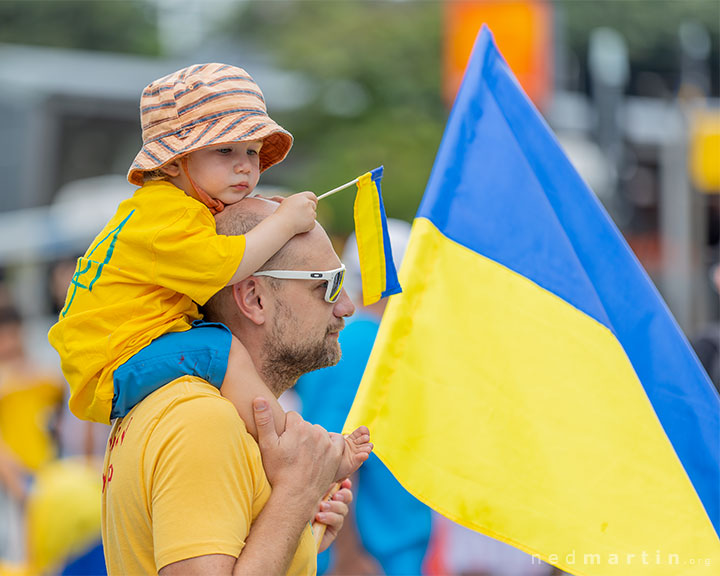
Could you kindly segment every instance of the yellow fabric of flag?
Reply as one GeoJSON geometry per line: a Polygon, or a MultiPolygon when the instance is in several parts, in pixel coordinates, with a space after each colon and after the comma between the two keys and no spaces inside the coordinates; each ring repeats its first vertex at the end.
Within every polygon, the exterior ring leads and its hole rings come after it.
{"type": "Polygon", "coordinates": [[[364,174],[358,178],[357,191],[354,207],[354,219],[361,275],[364,305],[368,306],[384,297],[401,292],[392,256],[386,217],[381,194],[380,181],[383,174],[383,166],[364,174]]]}
{"type": "Polygon", "coordinates": [[[677,568],[692,560],[720,567],[720,551],[714,531],[621,347],[607,329],[525,278],[448,240],[427,220],[417,218],[400,273],[404,294],[390,301],[358,394],[345,426],[346,432],[362,424],[370,428],[376,453],[409,492],[450,519],[511,544],[575,574],[669,575],[713,573],[696,567],[683,573],[677,568]],[[462,282],[457,281],[455,271],[463,270],[462,282]],[[473,299],[466,299],[471,285],[473,299]]]}

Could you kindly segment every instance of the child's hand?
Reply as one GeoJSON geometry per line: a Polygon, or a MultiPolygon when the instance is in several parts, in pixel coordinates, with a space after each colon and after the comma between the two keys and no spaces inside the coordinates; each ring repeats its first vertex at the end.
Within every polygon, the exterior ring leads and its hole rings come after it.
{"type": "Polygon", "coordinates": [[[320,541],[318,553],[326,550],[336,538],[338,533],[342,527],[345,519],[349,511],[349,504],[353,499],[353,495],[351,490],[352,484],[349,479],[345,479],[339,485],[334,484],[319,504],[318,509],[313,522],[313,532],[317,534],[320,526],[325,525],[325,529],[320,541]]]}
{"type": "Polygon", "coordinates": [[[290,196],[284,199],[277,210],[274,216],[285,219],[293,235],[309,231],[314,227],[318,200],[315,194],[309,191],[305,191],[290,196]]]}

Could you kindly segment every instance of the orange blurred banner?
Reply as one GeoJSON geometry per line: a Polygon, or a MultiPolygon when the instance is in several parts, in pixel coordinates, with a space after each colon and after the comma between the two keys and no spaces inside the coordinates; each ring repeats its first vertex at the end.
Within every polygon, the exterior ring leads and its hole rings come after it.
{"type": "Polygon", "coordinates": [[[541,111],[551,96],[553,71],[552,6],[545,0],[445,0],[444,80],[443,90],[446,103],[450,107],[459,88],[476,37],[483,23],[488,25],[501,52],[527,94],[541,111]]]}

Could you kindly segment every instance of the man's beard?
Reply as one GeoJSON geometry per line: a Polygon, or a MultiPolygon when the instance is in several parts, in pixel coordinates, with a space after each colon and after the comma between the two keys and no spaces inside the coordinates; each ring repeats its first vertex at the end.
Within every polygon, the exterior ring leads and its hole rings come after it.
{"type": "Polygon", "coordinates": [[[333,338],[327,338],[328,333],[340,331],[345,323],[341,318],[336,324],[328,327],[322,337],[313,341],[304,340],[291,309],[278,301],[277,314],[271,331],[264,345],[264,364],[262,370],[263,379],[277,396],[293,386],[299,377],[308,372],[337,364],[341,356],[340,344],[333,338]],[[293,336],[298,340],[292,341],[293,336]]]}

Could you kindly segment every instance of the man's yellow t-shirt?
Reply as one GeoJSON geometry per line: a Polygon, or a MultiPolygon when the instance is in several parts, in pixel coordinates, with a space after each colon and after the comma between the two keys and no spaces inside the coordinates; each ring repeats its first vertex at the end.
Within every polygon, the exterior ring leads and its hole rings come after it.
{"type": "Polygon", "coordinates": [[[167,333],[188,330],[194,320],[199,319],[198,304],[202,305],[229,282],[241,262],[245,247],[245,237],[217,235],[214,218],[208,208],[167,181],[148,182],[130,198],[119,205],[117,212],[78,262],[59,321],[49,332],[49,341],[60,355],[63,372],[72,390],[69,405],[72,412],[81,419],[109,423],[113,396],[113,374],[115,369],[156,338],[167,333]]]}
{"type": "MultiPolygon", "coordinates": [[[[188,375],[155,391],[115,424],[109,440],[104,463],[102,532],[107,566],[110,575],[153,574],[170,563],[203,555],[223,554],[235,557],[240,556],[253,522],[270,496],[271,488],[263,469],[259,448],[230,402],[222,397],[217,389],[201,380],[188,375]]],[[[315,540],[308,522],[287,574],[298,575],[315,574],[317,561],[315,540]]]]}

